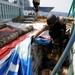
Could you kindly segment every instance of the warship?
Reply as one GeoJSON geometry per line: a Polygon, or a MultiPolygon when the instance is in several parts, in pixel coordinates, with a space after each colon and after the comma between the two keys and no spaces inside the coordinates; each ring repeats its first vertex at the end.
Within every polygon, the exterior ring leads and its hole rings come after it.
{"type": "MultiPolygon", "coordinates": [[[[40,38],[45,40],[46,41],[52,42],[51,41],[50,37],[48,33],[50,31],[45,31],[41,33],[40,34],[36,39],[37,42],[32,43],[32,39],[33,35],[34,35],[44,27],[42,26],[46,24],[47,12],[54,13],[50,11],[54,9],[54,7],[39,7],[39,14],[37,18],[37,20],[35,20],[34,16],[34,12],[33,7],[30,6],[30,4],[29,0],[0,0],[0,75],[75,75],[75,41],[75,19],[74,21],[70,23],[66,23],[66,31],[70,30],[69,31],[68,36],[69,34],[69,39],[67,44],[64,48],[64,45],[61,50],[62,50],[62,53],[60,57],[60,50],[58,46],[53,46],[51,54],[48,50],[51,48],[48,49],[46,44],[39,42],[41,41],[37,39],[40,38]],[[44,14],[46,15],[43,15],[44,14]]],[[[70,8],[69,12],[64,16],[66,16],[70,17],[75,18],[75,0],[73,0],[73,1],[70,8]]],[[[59,15],[58,11],[56,14],[59,15]]],[[[60,17],[62,13],[61,12],[60,17]]]]}

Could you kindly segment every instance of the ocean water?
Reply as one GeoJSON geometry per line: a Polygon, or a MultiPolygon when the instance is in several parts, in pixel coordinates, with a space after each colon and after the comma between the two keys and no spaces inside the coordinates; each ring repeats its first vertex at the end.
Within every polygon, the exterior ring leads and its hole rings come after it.
{"type": "MultiPolygon", "coordinates": [[[[57,16],[67,16],[69,14],[64,12],[59,12],[55,11],[45,12],[40,11],[37,13],[41,16],[48,16],[48,14],[55,14],[57,16]]],[[[29,13],[34,13],[34,11],[29,11],[25,10],[23,11],[24,15],[27,15],[29,13]]]]}

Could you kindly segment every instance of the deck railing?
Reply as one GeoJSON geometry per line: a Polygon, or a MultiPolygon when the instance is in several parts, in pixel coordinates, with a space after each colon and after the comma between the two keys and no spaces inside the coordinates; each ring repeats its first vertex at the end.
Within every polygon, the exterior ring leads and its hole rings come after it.
{"type": "Polygon", "coordinates": [[[10,19],[14,18],[18,16],[22,16],[23,14],[23,4],[22,3],[24,2],[21,2],[22,0],[21,1],[17,0],[17,3],[11,3],[7,1],[0,1],[0,20],[5,19],[10,19]]]}
{"type": "MultiPolygon", "coordinates": [[[[75,68],[75,66],[74,66],[74,61],[75,61],[74,59],[74,55],[75,55],[74,51],[75,52],[74,48],[71,48],[71,50],[70,50],[70,60],[69,60],[70,65],[68,70],[68,75],[74,75],[75,74],[74,68],[75,68]]],[[[71,5],[71,6],[68,14],[68,16],[74,17],[73,18],[75,18],[75,0],[73,0],[72,4],[71,5]]],[[[73,25],[72,25],[71,35],[72,35],[72,33],[75,31],[75,23],[73,23],[73,25]]],[[[75,41],[74,39],[71,39],[75,41]]],[[[73,44],[73,46],[75,45],[73,44]]],[[[75,22],[75,21],[74,21],[75,22]]],[[[75,34],[75,33],[74,33],[75,34]]],[[[75,43],[75,42],[74,43],[75,43]]]]}

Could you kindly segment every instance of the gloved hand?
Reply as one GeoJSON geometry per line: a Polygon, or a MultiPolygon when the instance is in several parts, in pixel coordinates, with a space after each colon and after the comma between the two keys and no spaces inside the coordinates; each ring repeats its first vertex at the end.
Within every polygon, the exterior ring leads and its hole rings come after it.
{"type": "Polygon", "coordinates": [[[43,45],[47,45],[50,44],[51,40],[48,40],[39,36],[34,39],[33,37],[32,42],[33,42],[37,44],[43,45]]]}
{"type": "Polygon", "coordinates": [[[32,38],[31,41],[31,45],[34,41],[34,36],[30,37],[32,38]]]}

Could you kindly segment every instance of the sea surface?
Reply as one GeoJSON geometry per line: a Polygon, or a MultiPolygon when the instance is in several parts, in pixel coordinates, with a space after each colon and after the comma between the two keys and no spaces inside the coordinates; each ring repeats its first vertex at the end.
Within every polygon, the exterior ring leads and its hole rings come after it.
{"type": "MultiPolygon", "coordinates": [[[[68,14],[69,13],[55,11],[45,12],[40,11],[37,13],[41,16],[48,16],[48,14],[51,14],[49,13],[54,14],[57,16],[67,16],[68,14]]],[[[34,13],[34,11],[29,11],[25,10],[23,11],[25,16],[26,15],[29,13],[34,13]]]]}

